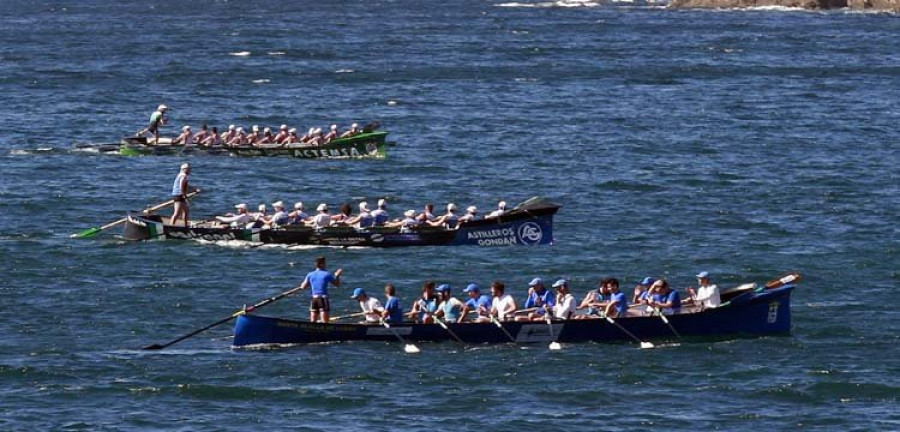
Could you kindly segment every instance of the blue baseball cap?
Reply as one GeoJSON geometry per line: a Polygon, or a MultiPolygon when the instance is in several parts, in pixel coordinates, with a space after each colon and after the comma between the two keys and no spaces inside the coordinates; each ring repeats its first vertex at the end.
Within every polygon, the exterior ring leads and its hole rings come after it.
{"type": "Polygon", "coordinates": [[[539,277],[535,277],[534,280],[533,278],[529,284],[529,287],[531,287],[539,285],[543,285],[542,281],[539,277]]]}
{"type": "Polygon", "coordinates": [[[449,292],[451,288],[450,287],[448,284],[441,284],[435,288],[436,291],[441,292],[449,292]]]}
{"type": "Polygon", "coordinates": [[[462,291],[467,293],[472,292],[479,292],[479,288],[477,284],[473,283],[471,283],[466,286],[466,288],[462,291]]]}
{"type": "Polygon", "coordinates": [[[363,288],[355,288],[350,298],[352,299],[356,299],[366,294],[363,288]]]}
{"type": "Polygon", "coordinates": [[[653,284],[656,280],[653,278],[649,277],[645,277],[640,284],[641,285],[645,286],[649,286],[653,284]]]}
{"type": "Polygon", "coordinates": [[[709,272],[705,271],[702,271],[695,276],[698,278],[708,278],[709,276],[709,272]]]}
{"type": "Polygon", "coordinates": [[[564,279],[560,279],[555,282],[552,285],[553,288],[557,288],[562,286],[566,286],[567,288],[568,284],[567,281],[564,279]]]}

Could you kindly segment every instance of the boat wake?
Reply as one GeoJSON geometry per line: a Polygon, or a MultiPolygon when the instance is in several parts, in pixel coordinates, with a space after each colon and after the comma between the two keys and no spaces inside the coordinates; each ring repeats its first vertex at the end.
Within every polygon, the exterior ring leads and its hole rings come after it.
{"type": "Polygon", "coordinates": [[[549,2],[527,3],[513,2],[496,4],[497,7],[524,8],[566,8],[589,7],[597,7],[601,6],[600,2],[594,1],[562,0],[555,1],[549,2]]]}

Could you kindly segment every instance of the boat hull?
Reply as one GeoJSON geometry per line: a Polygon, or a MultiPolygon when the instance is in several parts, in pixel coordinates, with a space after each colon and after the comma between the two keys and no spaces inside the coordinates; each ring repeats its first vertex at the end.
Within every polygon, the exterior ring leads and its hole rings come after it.
{"type": "MultiPolygon", "coordinates": [[[[424,342],[454,341],[448,331],[435,324],[409,324],[395,325],[390,329],[377,325],[353,324],[327,324],[252,315],[240,315],[235,323],[233,347],[241,347],[350,341],[397,341],[394,331],[408,341],[424,342]]],[[[752,336],[789,333],[791,328],[790,295],[795,285],[787,285],[780,288],[747,293],[734,299],[722,307],[699,312],[667,316],[668,320],[681,336],[697,337],[752,336]]],[[[629,336],[619,328],[603,319],[553,321],[552,326],[542,322],[507,322],[502,324],[504,331],[492,323],[447,324],[451,331],[464,342],[474,344],[511,342],[510,336],[518,343],[545,343],[618,342],[630,340],[629,336]]],[[[617,319],[616,322],[642,340],[653,339],[671,339],[675,334],[658,316],[637,316],[617,319]]]]}
{"type": "Polygon", "coordinates": [[[523,245],[542,245],[551,244],[553,240],[553,218],[560,206],[539,199],[524,203],[500,218],[484,219],[465,224],[454,230],[432,227],[406,231],[395,228],[376,227],[365,229],[357,229],[350,227],[332,227],[323,229],[295,226],[268,229],[260,228],[233,228],[227,227],[215,228],[175,226],[165,223],[162,217],[128,214],[123,237],[129,240],[169,239],[218,241],[225,240],[240,240],[270,244],[337,246],[384,247],[469,245],[488,246],[523,245]]]}
{"type": "Polygon", "coordinates": [[[313,146],[291,145],[287,147],[256,147],[252,146],[230,147],[219,147],[209,148],[194,146],[185,147],[180,145],[171,145],[171,139],[164,138],[159,145],[147,145],[147,138],[139,137],[128,137],[122,139],[119,148],[119,154],[129,156],[148,156],[184,154],[232,155],[246,157],[292,157],[306,159],[386,158],[387,148],[386,137],[388,133],[377,131],[357,135],[353,137],[336,140],[328,144],[320,146],[313,146]]]}

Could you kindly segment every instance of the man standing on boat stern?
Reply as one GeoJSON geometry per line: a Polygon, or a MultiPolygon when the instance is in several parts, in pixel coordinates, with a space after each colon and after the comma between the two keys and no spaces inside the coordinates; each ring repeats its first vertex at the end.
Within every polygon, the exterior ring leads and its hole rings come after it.
{"type": "Polygon", "coordinates": [[[149,125],[145,128],[139,131],[136,135],[140,137],[149,132],[154,134],[154,138],[153,145],[158,144],[159,134],[159,127],[166,124],[167,120],[165,114],[168,109],[167,105],[161,104],[155,112],[151,114],[149,125]]]}
{"type": "Polygon", "coordinates": [[[329,283],[337,287],[341,286],[341,279],[342,269],[337,269],[333,275],[325,269],[326,265],[326,261],[325,257],[317,257],[315,261],[316,265],[316,269],[307,274],[301,285],[301,289],[311,288],[311,293],[312,297],[310,305],[310,322],[318,322],[321,315],[322,322],[329,323],[330,306],[328,298],[328,285],[329,283]]]}
{"type": "Polygon", "coordinates": [[[180,173],[176,176],[171,193],[174,204],[174,211],[171,220],[172,225],[177,225],[177,221],[180,216],[183,220],[186,228],[189,222],[189,204],[186,195],[189,190],[188,178],[190,173],[190,165],[187,163],[183,163],[180,168],[180,173]]]}

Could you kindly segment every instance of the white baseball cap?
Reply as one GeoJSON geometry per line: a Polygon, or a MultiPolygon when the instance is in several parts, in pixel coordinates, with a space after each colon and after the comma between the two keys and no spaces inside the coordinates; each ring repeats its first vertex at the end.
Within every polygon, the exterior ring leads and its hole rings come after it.
{"type": "Polygon", "coordinates": [[[287,125],[283,124],[282,124],[279,129],[281,130],[285,130],[288,129],[287,125]]]}
{"type": "Polygon", "coordinates": [[[229,125],[228,129],[230,130],[234,130],[235,129],[235,125],[234,124],[230,124],[232,125],[229,125]]]}
{"type": "Polygon", "coordinates": [[[246,204],[245,203],[242,203],[235,205],[236,210],[237,209],[241,209],[246,210],[247,208],[246,204]]]}
{"type": "Polygon", "coordinates": [[[506,209],[507,203],[504,201],[500,201],[498,204],[498,208],[504,210],[506,209]]]}
{"type": "Polygon", "coordinates": [[[333,130],[337,130],[337,126],[336,124],[332,124],[330,127],[330,130],[335,131],[333,130]]]}
{"type": "Polygon", "coordinates": [[[289,133],[294,134],[296,134],[297,131],[296,128],[291,128],[289,131],[289,133]]]}
{"type": "Polygon", "coordinates": [[[477,207],[475,206],[470,206],[465,210],[470,213],[476,213],[477,211],[477,207]]]}
{"type": "Polygon", "coordinates": [[[379,199],[378,202],[378,206],[380,207],[384,207],[386,204],[386,200],[384,199],[379,199]]]}
{"type": "Polygon", "coordinates": [[[161,103],[158,107],[159,112],[160,111],[169,109],[168,108],[166,105],[162,104],[161,103]]]}
{"type": "Polygon", "coordinates": [[[455,211],[457,208],[455,204],[453,203],[449,203],[447,206],[447,210],[450,211],[455,211]]]}
{"type": "Polygon", "coordinates": [[[265,133],[267,133],[271,132],[271,129],[269,127],[265,127],[264,130],[265,133]]]}
{"type": "Polygon", "coordinates": [[[367,203],[368,202],[360,202],[359,205],[360,210],[363,211],[369,211],[369,209],[367,203]]]}
{"type": "Polygon", "coordinates": [[[181,164],[180,169],[182,169],[182,170],[190,168],[190,167],[189,163],[185,162],[186,163],[181,164]]]}
{"type": "Polygon", "coordinates": [[[190,125],[186,125],[182,127],[182,131],[186,131],[191,130],[191,126],[190,125]]]}
{"type": "Polygon", "coordinates": [[[258,211],[265,211],[266,209],[266,205],[264,204],[260,204],[258,207],[258,211]]]}
{"type": "Polygon", "coordinates": [[[323,203],[322,203],[317,206],[317,211],[327,211],[328,209],[328,208],[327,204],[323,203]]]}
{"type": "Polygon", "coordinates": [[[404,216],[408,217],[412,217],[415,215],[416,211],[411,209],[404,212],[404,216]]]}
{"type": "Polygon", "coordinates": [[[282,201],[278,201],[272,204],[274,208],[284,208],[283,202],[282,201]]]}
{"type": "Polygon", "coordinates": [[[301,202],[297,202],[294,204],[294,208],[298,210],[301,210],[305,208],[304,204],[301,202]]]}
{"type": "Polygon", "coordinates": [[[253,125],[252,127],[252,131],[257,132],[259,131],[259,126],[257,125],[253,125]]]}

